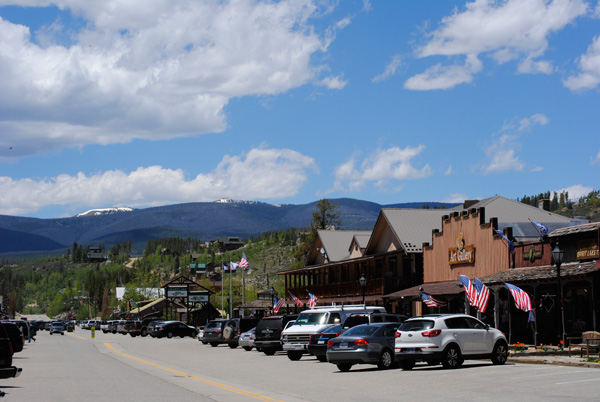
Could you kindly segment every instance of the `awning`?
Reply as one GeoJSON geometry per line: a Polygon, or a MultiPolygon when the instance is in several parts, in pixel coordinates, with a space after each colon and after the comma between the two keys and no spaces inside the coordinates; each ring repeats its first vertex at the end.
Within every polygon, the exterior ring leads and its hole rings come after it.
{"type": "Polygon", "coordinates": [[[391,300],[396,300],[404,298],[418,297],[421,290],[434,296],[445,295],[456,295],[464,292],[462,285],[458,279],[453,281],[450,281],[427,283],[409,288],[383,296],[383,298],[391,300]]]}
{"type": "MultiPolygon", "coordinates": [[[[512,284],[524,282],[538,282],[555,281],[557,276],[556,266],[552,265],[528,268],[517,268],[504,271],[481,278],[481,281],[488,286],[508,282],[512,284]]],[[[600,267],[600,260],[570,263],[565,263],[561,265],[561,278],[572,278],[583,277],[591,273],[599,271],[600,267]]]]}

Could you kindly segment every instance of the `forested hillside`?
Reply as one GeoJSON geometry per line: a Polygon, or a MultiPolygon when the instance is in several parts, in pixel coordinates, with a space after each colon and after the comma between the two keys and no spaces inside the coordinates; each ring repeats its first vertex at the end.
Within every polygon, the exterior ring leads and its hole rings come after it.
{"type": "Polygon", "coordinates": [[[516,200],[537,207],[541,200],[549,200],[549,205],[550,211],[561,215],[570,217],[579,216],[584,216],[593,222],[600,222],[600,190],[593,190],[588,195],[581,197],[575,202],[570,201],[568,192],[564,191],[560,193],[555,192],[551,193],[550,191],[533,196],[526,196],[516,200]]]}

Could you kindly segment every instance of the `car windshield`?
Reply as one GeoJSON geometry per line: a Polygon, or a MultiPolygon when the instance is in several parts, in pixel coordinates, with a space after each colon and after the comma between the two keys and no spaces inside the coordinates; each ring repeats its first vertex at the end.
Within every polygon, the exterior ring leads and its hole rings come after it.
{"type": "Polygon", "coordinates": [[[327,317],[327,312],[321,312],[319,313],[301,313],[296,320],[295,325],[308,325],[325,324],[327,317]]]}
{"type": "Polygon", "coordinates": [[[340,325],[337,325],[330,327],[322,331],[322,333],[338,333],[341,331],[341,327],[340,325]]]}
{"type": "Polygon", "coordinates": [[[343,334],[343,336],[355,336],[359,337],[368,336],[372,335],[378,328],[381,328],[378,326],[360,325],[361,326],[356,326],[350,329],[343,334]]]}
{"type": "Polygon", "coordinates": [[[210,322],[206,325],[205,330],[206,330],[218,328],[222,327],[221,326],[220,322],[210,322]]]}
{"type": "Polygon", "coordinates": [[[431,329],[434,325],[434,321],[428,320],[416,319],[418,320],[412,320],[406,321],[399,327],[398,331],[415,331],[426,330],[431,329]]]}

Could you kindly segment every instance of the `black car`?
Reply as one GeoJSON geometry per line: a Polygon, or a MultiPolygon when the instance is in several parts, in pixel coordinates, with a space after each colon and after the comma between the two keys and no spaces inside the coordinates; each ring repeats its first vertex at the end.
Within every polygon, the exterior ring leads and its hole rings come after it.
{"type": "Polygon", "coordinates": [[[318,333],[311,336],[308,346],[308,351],[309,355],[313,355],[321,362],[327,362],[326,351],[327,353],[327,344],[329,340],[338,336],[342,333],[342,325],[333,325],[318,333]]]}
{"type": "Polygon", "coordinates": [[[373,324],[366,324],[355,326],[337,337],[329,340],[326,355],[329,362],[337,365],[339,371],[349,371],[354,364],[375,364],[381,369],[387,369],[396,366],[394,351],[395,345],[395,335],[397,328],[402,324],[398,323],[377,323],[373,324]]]}
{"type": "Polygon", "coordinates": [[[13,322],[8,321],[4,321],[3,324],[5,330],[11,342],[14,354],[22,351],[24,346],[24,336],[18,326],[13,322]]]}
{"type": "Polygon", "coordinates": [[[288,322],[295,320],[299,316],[296,314],[291,314],[287,315],[263,317],[256,326],[255,337],[255,346],[258,350],[262,350],[267,355],[273,355],[277,351],[282,350],[281,340],[280,342],[281,333],[288,322]]]}
{"type": "Polygon", "coordinates": [[[204,329],[203,338],[203,342],[207,343],[214,347],[218,346],[219,344],[224,343],[223,332],[226,327],[226,324],[230,321],[227,319],[216,319],[208,322],[204,329]]]}
{"type": "Polygon", "coordinates": [[[0,379],[11,378],[18,377],[21,373],[22,369],[12,366],[13,348],[11,340],[4,326],[15,326],[11,324],[0,323],[0,379]]]}
{"type": "Polygon", "coordinates": [[[197,330],[193,327],[186,324],[180,321],[165,321],[156,325],[153,330],[150,334],[153,337],[160,338],[164,337],[171,338],[178,336],[182,338],[188,336],[195,338],[197,334],[197,330]]]}

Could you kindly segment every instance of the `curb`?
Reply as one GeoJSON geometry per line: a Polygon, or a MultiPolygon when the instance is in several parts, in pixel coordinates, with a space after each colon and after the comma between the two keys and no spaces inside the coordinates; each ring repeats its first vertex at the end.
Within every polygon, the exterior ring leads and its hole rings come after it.
{"type": "Polygon", "coordinates": [[[574,362],[557,360],[540,357],[541,358],[508,357],[507,362],[519,363],[530,364],[547,364],[563,366],[579,367],[594,368],[600,368],[600,363],[578,362],[574,362]]]}

